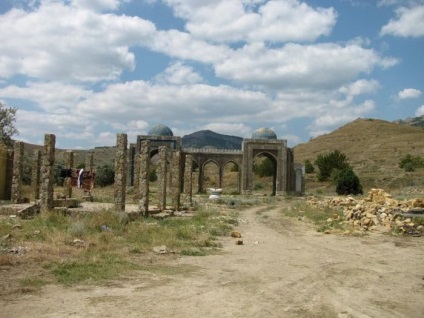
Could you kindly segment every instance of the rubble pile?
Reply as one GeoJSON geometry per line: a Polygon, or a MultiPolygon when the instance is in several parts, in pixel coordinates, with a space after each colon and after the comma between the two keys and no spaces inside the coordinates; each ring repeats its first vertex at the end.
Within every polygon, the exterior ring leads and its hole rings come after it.
{"type": "Polygon", "coordinates": [[[424,214],[417,214],[424,211],[424,200],[420,198],[400,201],[395,199],[388,193],[381,189],[371,189],[368,193],[368,197],[361,199],[356,199],[352,196],[321,199],[314,197],[309,197],[307,201],[309,205],[321,207],[339,208],[343,209],[344,218],[346,223],[365,230],[373,229],[377,226],[383,226],[392,229],[396,227],[402,232],[411,234],[424,232],[423,226],[415,224],[413,220],[413,216],[420,216],[424,217],[424,214]]]}

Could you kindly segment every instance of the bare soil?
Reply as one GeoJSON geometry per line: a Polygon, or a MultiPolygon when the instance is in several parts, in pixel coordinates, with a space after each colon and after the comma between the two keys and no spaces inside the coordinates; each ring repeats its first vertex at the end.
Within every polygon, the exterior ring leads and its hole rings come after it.
{"type": "Polygon", "coordinates": [[[50,284],[35,293],[21,293],[0,296],[1,317],[180,317],[403,317],[424,317],[424,239],[420,237],[395,237],[380,233],[373,233],[363,236],[348,236],[318,233],[311,225],[295,219],[283,217],[279,212],[282,207],[254,207],[240,213],[240,223],[237,228],[242,234],[243,245],[235,245],[235,238],[222,238],[223,248],[221,254],[202,257],[162,257],[175,269],[169,272],[138,272],[133,276],[100,286],[83,285],[72,287],[50,284]]]}

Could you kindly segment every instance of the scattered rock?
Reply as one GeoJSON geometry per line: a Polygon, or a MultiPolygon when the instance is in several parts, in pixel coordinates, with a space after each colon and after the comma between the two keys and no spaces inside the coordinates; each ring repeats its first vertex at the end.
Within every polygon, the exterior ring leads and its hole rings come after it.
{"type": "Polygon", "coordinates": [[[239,239],[236,240],[236,245],[243,245],[243,240],[239,239]]]}
{"type": "Polygon", "coordinates": [[[80,239],[74,239],[72,243],[72,245],[76,247],[81,248],[85,247],[86,244],[85,241],[84,241],[80,239]]]}
{"type": "MultiPolygon", "coordinates": [[[[343,208],[344,222],[364,230],[369,230],[376,226],[381,226],[384,228],[393,229],[398,228],[400,232],[417,235],[416,231],[420,232],[410,217],[412,212],[424,206],[424,200],[420,198],[409,200],[399,201],[395,199],[388,193],[381,189],[371,189],[368,193],[367,197],[363,199],[356,199],[351,196],[345,198],[341,197],[337,197],[325,199],[320,199],[313,197],[308,197],[307,201],[309,205],[325,208],[343,208]]],[[[327,222],[337,221],[335,213],[332,218],[328,218],[327,222]]]]}
{"type": "Polygon", "coordinates": [[[164,245],[160,245],[162,246],[157,246],[153,247],[153,251],[158,254],[167,254],[168,252],[168,250],[166,246],[164,245]]]}
{"type": "Polygon", "coordinates": [[[231,233],[231,237],[237,238],[241,238],[242,237],[240,232],[238,231],[233,230],[231,233]]]}

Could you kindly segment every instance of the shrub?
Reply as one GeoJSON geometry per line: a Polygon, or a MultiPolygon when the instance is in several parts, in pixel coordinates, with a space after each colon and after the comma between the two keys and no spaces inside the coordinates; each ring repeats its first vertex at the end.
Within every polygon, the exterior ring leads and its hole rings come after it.
{"type": "Polygon", "coordinates": [[[315,165],[319,168],[318,179],[320,181],[325,181],[330,177],[333,170],[336,169],[343,171],[344,170],[350,168],[350,167],[346,160],[346,155],[339,151],[340,150],[336,150],[331,153],[326,155],[319,155],[315,161],[315,165]]]}
{"type": "Polygon", "coordinates": [[[157,170],[153,169],[149,171],[149,181],[151,182],[153,182],[157,181],[158,178],[157,175],[156,171],[157,170]]]}
{"type": "Polygon", "coordinates": [[[338,177],[336,190],[337,194],[342,195],[346,195],[351,194],[355,195],[359,194],[363,194],[362,186],[359,179],[356,175],[351,168],[349,168],[342,171],[341,172],[338,177]]]}
{"type": "Polygon", "coordinates": [[[313,173],[314,171],[314,167],[310,161],[310,160],[307,159],[305,162],[305,172],[309,174],[309,173],[313,173]]]}
{"type": "Polygon", "coordinates": [[[105,164],[102,166],[100,166],[96,168],[95,184],[101,187],[107,186],[112,184],[114,183],[114,179],[115,173],[113,165],[109,164],[105,164]]]}
{"type": "Polygon", "coordinates": [[[406,156],[402,158],[399,164],[399,167],[404,169],[404,170],[409,172],[416,171],[414,170],[420,168],[424,167],[424,159],[418,156],[415,156],[415,157],[409,154],[405,155],[406,156]]]}

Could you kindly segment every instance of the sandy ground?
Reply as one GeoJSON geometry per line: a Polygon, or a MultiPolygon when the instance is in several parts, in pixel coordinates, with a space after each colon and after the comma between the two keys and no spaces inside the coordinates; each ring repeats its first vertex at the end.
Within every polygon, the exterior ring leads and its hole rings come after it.
{"type": "Polygon", "coordinates": [[[172,261],[172,266],[188,269],[173,275],[142,272],[133,277],[113,282],[105,286],[90,286],[64,287],[57,285],[46,285],[39,293],[12,295],[0,298],[0,317],[152,317],[404,317],[424,317],[424,238],[396,237],[380,234],[372,234],[360,237],[317,233],[313,228],[297,220],[281,217],[274,208],[255,207],[242,212],[240,224],[237,229],[242,233],[244,245],[236,245],[234,238],[224,238],[222,254],[203,257],[182,257],[172,261]]]}

